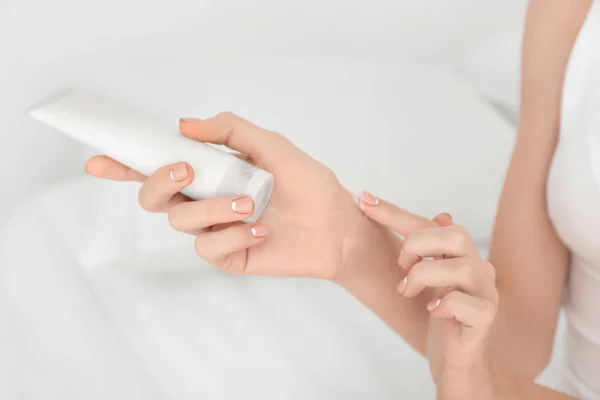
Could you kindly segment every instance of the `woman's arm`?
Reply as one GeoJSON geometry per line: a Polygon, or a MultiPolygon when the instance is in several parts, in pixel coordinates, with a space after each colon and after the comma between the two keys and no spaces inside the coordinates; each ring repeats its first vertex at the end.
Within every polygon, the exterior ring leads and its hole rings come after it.
{"type": "MultiPolygon", "coordinates": [[[[567,400],[573,397],[540,386],[507,371],[490,356],[489,337],[497,312],[499,296],[495,283],[495,268],[486,260],[481,258],[474,243],[466,230],[453,224],[451,217],[447,217],[447,226],[413,230],[404,243],[400,264],[408,271],[407,279],[400,286],[402,297],[413,298],[428,288],[436,290],[436,295],[426,307],[430,318],[428,333],[429,347],[427,353],[431,372],[437,387],[437,398],[447,400],[567,400]]],[[[381,201],[375,205],[364,204],[363,211],[368,217],[393,230],[404,230],[406,221],[411,215],[387,202],[381,201]]]]}
{"type": "Polygon", "coordinates": [[[518,136],[499,207],[491,248],[490,260],[497,267],[497,284],[501,299],[497,327],[493,339],[497,357],[503,365],[521,376],[533,378],[545,367],[550,358],[568,267],[569,253],[557,236],[547,212],[546,184],[550,166],[558,139],[561,96],[566,66],[574,43],[589,8],[590,0],[530,0],[523,46],[522,75],[522,102],[518,136]]]}
{"type": "Polygon", "coordinates": [[[555,391],[526,380],[520,381],[513,380],[508,387],[504,389],[504,393],[497,396],[497,400],[576,400],[576,398],[564,393],[555,391]]]}

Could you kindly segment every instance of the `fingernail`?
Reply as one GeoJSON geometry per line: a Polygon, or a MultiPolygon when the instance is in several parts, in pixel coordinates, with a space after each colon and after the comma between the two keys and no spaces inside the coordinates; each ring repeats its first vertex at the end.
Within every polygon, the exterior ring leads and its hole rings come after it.
{"type": "Polygon", "coordinates": [[[398,261],[397,261],[399,266],[403,267],[403,249],[401,249],[398,259],[398,261]]]}
{"type": "Polygon", "coordinates": [[[398,289],[398,290],[400,294],[404,294],[404,293],[406,289],[407,284],[408,276],[405,276],[405,277],[401,283],[399,284],[398,289]]]}
{"type": "Polygon", "coordinates": [[[179,163],[175,168],[170,171],[170,177],[172,181],[177,182],[181,181],[187,178],[188,176],[188,172],[185,163],[179,163]]]}
{"type": "Polygon", "coordinates": [[[253,209],[253,202],[252,198],[248,197],[245,197],[234,200],[231,205],[233,211],[237,213],[244,214],[252,213],[253,209]]]}
{"type": "Polygon", "coordinates": [[[371,206],[375,206],[379,205],[380,201],[378,198],[369,193],[365,191],[364,191],[361,197],[360,202],[361,204],[365,204],[371,206]]]}
{"type": "Polygon", "coordinates": [[[253,236],[259,238],[261,238],[267,236],[268,232],[268,226],[264,224],[257,224],[252,227],[251,231],[253,236]]]}
{"type": "Polygon", "coordinates": [[[199,121],[201,119],[189,117],[183,117],[185,118],[180,118],[180,123],[191,123],[199,121]]]}
{"type": "Polygon", "coordinates": [[[437,299],[439,300],[432,301],[428,303],[427,307],[428,311],[432,312],[432,311],[436,310],[439,306],[441,302],[441,299],[437,299]]]}

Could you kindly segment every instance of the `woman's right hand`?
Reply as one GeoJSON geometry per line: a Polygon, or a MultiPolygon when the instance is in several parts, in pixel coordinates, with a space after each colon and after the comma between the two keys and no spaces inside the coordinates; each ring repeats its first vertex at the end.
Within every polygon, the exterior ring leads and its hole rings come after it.
{"type": "Polygon", "coordinates": [[[282,136],[258,127],[232,113],[223,113],[208,119],[180,119],[180,130],[183,135],[199,141],[225,145],[239,152],[252,163],[274,175],[275,185],[271,200],[258,223],[250,225],[240,222],[251,215],[253,207],[252,198],[244,195],[193,201],[178,192],[193,181],[194,172],[188,164],[180,163],[164,166],[148,178],[105,156],[92,157],[86,165],[86,171],[93,176],[106,179],[143,182],[139,195],[139,204],[148,211],[167,213],[169,222],[174,229],[196,236],[195,249],[199,256],[216,266],[232,273],[336,279],[342,272],[347,242],[358,242],[352,235],[360,234],[360,225],[365,223],[351,196],[342,186],[332,171],[306,154],[282,136]]]}

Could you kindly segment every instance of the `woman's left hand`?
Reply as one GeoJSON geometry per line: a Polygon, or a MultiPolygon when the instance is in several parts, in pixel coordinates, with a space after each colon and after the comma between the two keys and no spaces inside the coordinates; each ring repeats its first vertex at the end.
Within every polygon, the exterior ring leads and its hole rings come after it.
{"type": "MultiPolygon", "coordinates": [[[[479,256],[477,249],[466,229],[456,225],[440,226],[440,216],[435,219],[439,226],[426,229],[413,229],[405,224],[408,212],[365,193],[360,200],[361,209],[367,216],[401,234],[405,237],[403,248],[398,260],[399,265],[408,271],[405,279],[399,283],[398,290],[405,297],[427,296],[427,309],[430,313],[427,355],[430,363],[430,368],[438,389],[438,399],[484,400],[495,399],[497,394],[495,372],[489,356],[488,340],[490,329],[495,319],[498,302],[498,293],[495,286],[495,269],[490,263],[479,256]]],[[[449,215],[447,219],[446,225],[453,224],[449,215]]]]}

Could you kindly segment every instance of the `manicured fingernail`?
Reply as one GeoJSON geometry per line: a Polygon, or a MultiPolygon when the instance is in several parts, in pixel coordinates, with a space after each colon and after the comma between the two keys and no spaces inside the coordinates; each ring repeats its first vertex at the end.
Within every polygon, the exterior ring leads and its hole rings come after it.
{"type": "Polygon", "coordinates": [[[403,295],[406,289],[408,278],[408,276],[405,276],[405,277],[401,283],[400,283],[398,287],[398,292],[403,295]]]}
{"type": "Polygon", "coordinates": [[[437,300],[429,302],[427,306],[428,311],[432,312],[432,311],[436,310],[439,306],[441,302],[441,299],[437,299],[437,300]]]}
{"type": "Polygon", "coordinates": [[[237,213],[244,214],[252,213],[253,209],[253,202],[252,198],[248,197],[245,197],[234,200],[231,205],[233,211],[237,213]]]}
{"type": "Polygon", "coordinates": [[[267,236],[268,232],[268,226],[264,224],[257,224],[252,227],[251,231],[253,236],[259,238],[261,238],[267,236]]]}
{"type": "Polygon", "coordinates": [[[198,118],[184,117],[185,118],[180,118],[180,123],[191,123],[199,121],[199,119],[198,118]]]}
{"type": "Polygon", "coordinates": [[[362,195],[360,201],[361,204],[365,204],[371,206],[375,206],[379,205],[380,201],[378,198],[369,193],[365,191],[362,195]]]}
{"type": "Polygon", "coordinates": [[[181,181],[187,178],[188,176],[188,172],[185,164],[183,163],[178,163],[175,168],[170,171],[170,177],[172,181],[177,182],[181,181]]]}

